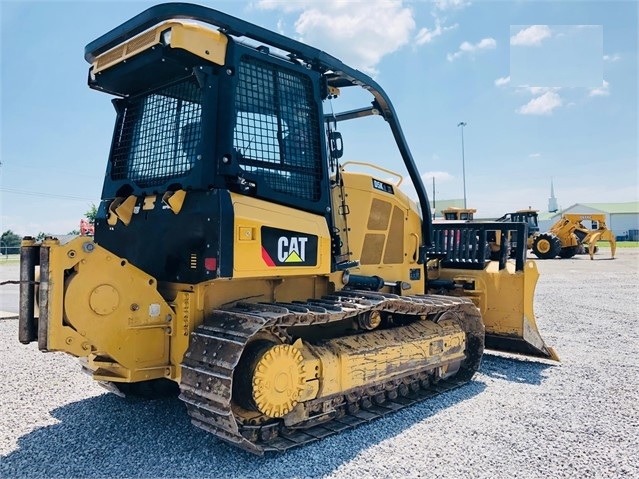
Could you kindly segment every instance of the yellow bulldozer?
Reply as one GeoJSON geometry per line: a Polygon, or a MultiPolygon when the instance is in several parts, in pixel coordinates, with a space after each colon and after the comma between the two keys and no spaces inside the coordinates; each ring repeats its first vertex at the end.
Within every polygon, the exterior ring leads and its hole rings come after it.
{"type": "Polygon", "coordinates": [[[532,246],[532,251],[539,259],[551,259],[558,256],[562,258],[571,258],[577,254],[589,254],[591,259],[594,259],[594,255],[598,250],[597,242],[601,240],[610,241],[611,255],[614,259],[616,248],[616,241],[613,232],[607,228],[605,214],[568,214],[562,216],[548,231],[534,236],[532,246]],[[585,221],[591,221],[591,228],[584,225],[585,221]]]}
{"type": "Polygon", "coordinates": [[[539,271],[523,249],[514,260],[489,261],[484,257],[488,230],[526,232],[516,224],[433,224],[427,194],[389,97],[373,79],[323,51],[199,4],[171,3],[153,6],[87,45],[88,87],[114,96],[115,126],[93,237],[80,236],[64,244],[55,238],[22,239],[19,338],[22,343],[36,342],[41,351],[61,351],[80,358],[84,371],[115,394],[153,397],[167,393],[179,394],[194,424],[254,454],[291,448],[352,427],[470,381],[480,366],[484,348],[555,360],[558,355],[540,338],[532,303],[539,271]],[[338,124],[372,116],[382,117],[392,131],[399,158],[416,188],[419,206],[398,188],[402,180],[387,181],[387,170],[371,163],[377,174],[356,173],[343,158],[343,139],[338,124]],[[339,109],[352,90],[371,94],[369,103],[355,109],[339,109]]]}

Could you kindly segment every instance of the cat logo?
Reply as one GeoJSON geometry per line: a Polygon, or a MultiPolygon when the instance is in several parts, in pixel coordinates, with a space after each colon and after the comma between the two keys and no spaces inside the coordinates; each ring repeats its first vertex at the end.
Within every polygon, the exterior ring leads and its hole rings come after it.
{"type": "Polygon", "coordinates": [[[306,251],[306,244],[308,240],[308,237],[289,237],[283,236],[278,239],[278,261],[286,263],[291,262],[302,263],[305,261],[306,251]]]}
{"type": "Polygon", "coordinates": [[[318,237],[314,235],[268,227],[265,226],[261,228],[262,251],[262,258],[268,267],[283,266],[317,266],[317,260],[318,237]]]}

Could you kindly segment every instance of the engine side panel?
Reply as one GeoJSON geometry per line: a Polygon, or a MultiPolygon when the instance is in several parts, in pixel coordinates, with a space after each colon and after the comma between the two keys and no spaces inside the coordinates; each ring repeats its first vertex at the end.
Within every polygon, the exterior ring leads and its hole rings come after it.
{"type": "Polygon", "coordinates": [[[418,263],[419,247],[421,243],[421,221],[416,207],[397,187],[365,174],[349,172],[342,172],[343,187],[333,189],[334,205],[341,205],[337,208],[335,223],[338,227],[341,240],[346,246],[341,248],[348,251],[348,261],[359,261],[359,266],[350,270],[354,274],[369,276],[378,276],[391,283],[406,283],[401,290],[411,295],[424,292],[424,282],[423,265],[418,263]]]}

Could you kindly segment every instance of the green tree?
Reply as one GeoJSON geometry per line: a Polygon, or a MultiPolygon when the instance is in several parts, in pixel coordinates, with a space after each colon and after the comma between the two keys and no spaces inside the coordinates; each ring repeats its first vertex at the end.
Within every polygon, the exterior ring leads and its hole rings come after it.
{"type": "Polygon", "coordinates": [[[95,224],[95,221],[97,213],[97,208],[95,204],[91,203],[90,208],[85,214],[85,216],[87,219],[91,224],[95,224]]]}
{"type": "Polygon", "coordinates": [[[5,247],[16,247],[21,245],[21,237],[12,231],[8,230],[3,232],[0,238],[0,246],[5,247]]]}
{"type": "Polygon", "coordinates": [[[21,244],[21,237],[15,233],[10,230],[6,230],[0,237],[0,254],[14,254],[19,252],[19,248],[21,244]]]}
{"type": "Polygon", "coordinates": [[[39,232],[35,239],[38,241],[43,241],[45,237],[50,237],[54,236],[50,233],[39,232]]]}

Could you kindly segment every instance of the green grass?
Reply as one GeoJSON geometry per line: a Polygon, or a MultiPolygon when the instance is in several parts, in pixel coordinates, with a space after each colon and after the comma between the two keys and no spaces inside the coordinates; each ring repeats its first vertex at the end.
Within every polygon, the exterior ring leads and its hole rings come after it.
{"type": "Polygon", "coordinates": [[[11,254],[7,255],[0,255],[0,265],[4,264],[17,263],[19,262],[20,255],[18,254],[11,254]]]}
{"type": "MultiPolygon", "coordinates": [[[[639,241],[624,241],[622,242],[616,242],[617,249],[618,248],[634,248],[639,247],[639,241]]],[[[604,247],[609,247],[610,245],[611,244],[607,241],[599,241],[598,244],[604,247]]]]}

